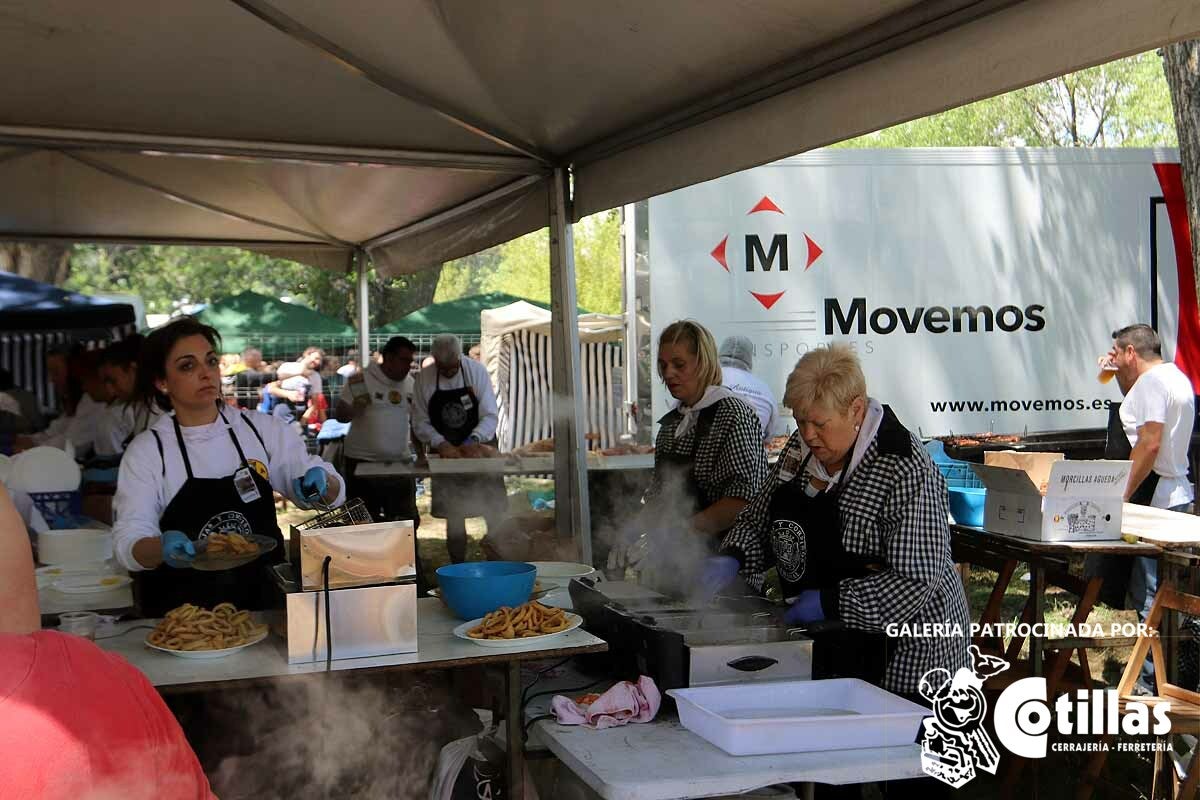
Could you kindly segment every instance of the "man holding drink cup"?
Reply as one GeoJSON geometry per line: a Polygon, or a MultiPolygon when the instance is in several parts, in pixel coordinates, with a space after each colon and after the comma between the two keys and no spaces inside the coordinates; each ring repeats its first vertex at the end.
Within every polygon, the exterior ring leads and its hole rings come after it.
{"type": "MultiPolygon", "coordinates": [[[[1163,361],[1160,337],[1149,325],[1134,324],[1113,332],[1113,348],[1100,359],[1100,382],[1105,383],[1115,377],[1124,398],[1118,410],[1123,437],[1110,434],[1104,457],[1133,461],[1125,495],[1126,502],[1188,513],[1192,510],[1193,488],[1188,476],[1188,454],[1195,415],[1195,395],[1190,379],[1172,363],[1163,361]]],[[[1139,557],[1133,560],[1129,591],[1140,621],[1145,621],[1157,590],[1157,563],[1155,559],[1139,557]]],[[[1148,658],[1140,676],[1138,689],[1150,692],[1154,690],[1153,664],[1148,658]]]]}

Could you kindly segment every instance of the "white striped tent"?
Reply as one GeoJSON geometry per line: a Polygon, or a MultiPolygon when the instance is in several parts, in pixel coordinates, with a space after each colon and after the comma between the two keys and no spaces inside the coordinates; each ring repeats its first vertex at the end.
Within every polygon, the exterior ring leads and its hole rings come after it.
{"type": "MultiPolygon", "coordinates": [[[[550,320],[550,311],[522,301],[481,313],[481,340],[482,354],[496,392],[499,410],[498,438],[501,451],[507,451],[553,435],[550,320]]],[[[621,317],[596,314],[579,315],[580,353],[586,433],[598,435],[592,446],[602,448],[614,446],[625,429],[622,407],[622,346],[623,322],[621,317]]]]}

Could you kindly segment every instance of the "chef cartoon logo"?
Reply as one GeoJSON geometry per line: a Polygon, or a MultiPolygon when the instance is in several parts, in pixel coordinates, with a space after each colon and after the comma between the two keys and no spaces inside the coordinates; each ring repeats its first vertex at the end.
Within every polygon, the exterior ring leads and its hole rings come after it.
{"type": "Polygon", "coordinates": [[[987,702],[981,688],[987,679],[1009,668],[1009,664],[1001,658],[982,654],[976,645],[969,648],[972,667],[959,669],[952,677],[947,669],[937,668],[926,672],[919,684],[919,694],[933,705],[934,717],[923,720],[924,734],[921,741],[922,749],[921,759],[923,772],[959,789],[975,777],[977,768],[995,775],[999,762],[999,751],[983,725],[987,712],[987,702]]]}
{"type": "Polygon", "coordinates": [[[234,532],[244,535],[253,535],[253,530],[248,519],[240,511],[225,511],[211,517],[201,529],[198,538],[205,538],[214,533],[229,533],[234,532]]]}
{"type": "Polygon", "coordinates": [[[256,459],[249,459],[248,462],[249,466],[262,478],[269,481],[269,470],[265,463],[256,459]]]}
{"type": "Polygon", "coordinates": [[[785,581],[798,582],[803,575],[806,565],[806,538],[804,528],[793,520],[779,519],[774,522],[771,533],[771,540],[779,574],[785,581]]]}

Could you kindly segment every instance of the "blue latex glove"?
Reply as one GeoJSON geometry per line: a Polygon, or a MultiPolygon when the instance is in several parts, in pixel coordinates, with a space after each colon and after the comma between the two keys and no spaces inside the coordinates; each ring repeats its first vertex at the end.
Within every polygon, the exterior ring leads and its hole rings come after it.
{"type": "Polygon", "coordinates": [[[802,592],[798,598],[785,613],[783,619],[786,624],[794,624],[811,623],[823,621],[825,617],[820,599],[820,591],[816,589],[810,589],[802,592]]]}
{"type": "Polygon", "coordinates": [[[327,480],[327,475],[324,469],[320,467],[312,467],[307,470],[302,478],[294,479],[293,484],[293,499],[298,505],[302,505],[307,508],[311,508],[311,503],[316,500],[323,500],[328,485],[327,480]]]}
{"type": "Polygon", "coordinates": [[[701,585],[710,598],[715,595],[732,582],[736,578],[740,568],[740,564],[736,558],[729,556],[716,556],[705,559],[701,580],[701,585]]]}
{"type": "Polygon", "coordinates": [[[195,544],[182,532],[173,530],[164,532],[161,537],[162,556],[165,563],[172,567],[179,568],[188,568],[196,555],[195,544]]]}

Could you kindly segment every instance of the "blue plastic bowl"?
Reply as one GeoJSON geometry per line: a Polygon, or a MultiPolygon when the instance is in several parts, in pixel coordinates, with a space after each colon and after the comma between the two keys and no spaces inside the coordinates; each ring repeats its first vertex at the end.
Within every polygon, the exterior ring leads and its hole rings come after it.
{"type": "Polygon", "coordinates": [[[454,613],[464,621],[479,618],[503,606],[515,607],[529,600],[536,578],[536,567],[530,563],[501,561],[453,563],[436,569],[441,596],[454,613]]]}
{"type": "Polygon", "coordinates": [[[949,486],[949,509],[952,517],[958,524],[977,527],[982,527],[984,523],[984,513],[987,490],[983,488],[973,488],[949,486]]]}

